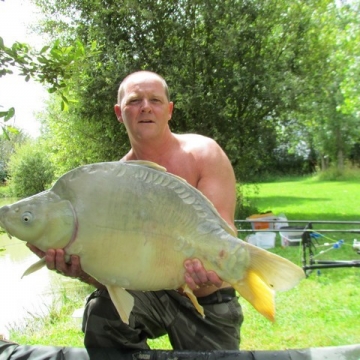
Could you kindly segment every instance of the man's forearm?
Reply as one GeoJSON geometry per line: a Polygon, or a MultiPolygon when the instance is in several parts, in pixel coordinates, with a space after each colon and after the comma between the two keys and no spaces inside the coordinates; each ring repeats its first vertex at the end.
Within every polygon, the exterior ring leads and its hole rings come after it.
{"type": "Polygon", "coordinates": [[[86,273],[84,272],[79,276],[78,275],[77,279],[85,283],[93,286],[98,289],[105,289],[106,287],[95,279],[86,273]]]}

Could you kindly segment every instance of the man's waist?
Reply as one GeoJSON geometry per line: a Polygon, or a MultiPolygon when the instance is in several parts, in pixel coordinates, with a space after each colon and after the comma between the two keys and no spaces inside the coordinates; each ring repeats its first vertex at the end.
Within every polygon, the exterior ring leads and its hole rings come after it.
{"type": "Polygon", "coordinates": [[[236,298],[236,293],[234,289],[230,287],[228,288],[222,288],[208,295],[200,297],[197,298],[199,304],[202,305],[207,305],[219,303],[227,302],[231,301],[235,296],[236,298]]]}

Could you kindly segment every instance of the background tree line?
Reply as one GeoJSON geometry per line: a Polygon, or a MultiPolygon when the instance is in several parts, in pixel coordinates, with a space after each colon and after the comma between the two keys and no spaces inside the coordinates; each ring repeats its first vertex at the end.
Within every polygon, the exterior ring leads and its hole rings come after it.
{"type": "Polygon", "coordinates": [[[359,89],[360,71],[359,1],[311,0],[277,1],[227,0],[33,0],[47,17],[38,30],[48,34],[57,41],[58,47],[82,43],[85,49],[92,49],[91,56],[81,56],[81,66],[73,67],[63,76],[65,84],[60,99],[63,104],[71,103],[67,111],[61,111],[56,98],[50,104],[42,119],[44,127],[43,139],[59,174],[81,164],[92,162],[117,160],[128,150],[129,144],[124,129],[117,121],[113,113],[118,85],[129,72],[143,69],[158,72],[168,81],[175,106],[171,127],[174,132],[194,132],[215,138],[227,153],[233,164],[238,179],[242,181],[259,181],[266,173],[310,173],[316,165],[325,166],[330,161],[341,169],[348,159],[359,165],[360,121],[359,115],[360,107],[359,89]]]}

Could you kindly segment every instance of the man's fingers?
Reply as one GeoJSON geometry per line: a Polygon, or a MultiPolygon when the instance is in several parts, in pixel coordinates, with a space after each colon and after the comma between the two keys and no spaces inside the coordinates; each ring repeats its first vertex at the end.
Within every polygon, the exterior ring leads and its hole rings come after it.
{"type": "Polygon", "coordinates": [[[67,275],[69,266],[66,263],[65,258],[65,254],[64,250],[60,249],[56,249],[55,252],[55,269],[59,272],[67,275]]]}
{"type": "MultiPolygon", "coordinates": [[[[75,255],[71,255],[69,263],[66,263],[65,252],[63,249],[48,249],[45,253],[33,245],[26,243],[27,247],[38,256],[41,258],[45,257],[45,261],[46,265],[49,270],[53,270],[60,274],[67,276],[74,277],[84,277],[84,271],[82,270],[79,257],[75,255]]],[[[86,273],[87,279],[89,277],[86,273]]]]}
{"type": "Polygon", "coordinates": [[[43,258],[45,256],[45,252],[44,252],[33,245],[29,243],[26,243],[26,246],[36,255],[41,258],[43,258]]]}
{"type": "Polygon", "coordinates": [[[183,263],[186,269],[185,280],[188,286],[193,290],[199,287],[204,286],[214,285],[221,288],[222,281],[214,271],[206,271],[202,264],[200,260],[196,259],[188,259],[183,263]]]}
{"type": "Polygon", "coordinates": [[[191,275],[189,273],[185,273],[185,279],[186,283],[189,287],[191,290],[195,290],[199,288],[199,287],[195,282],[191,275]]]}
{"type": "Polygon", "coordinates": [[[222,286],[223,282],[219,277],[214,271],[208,271],[207,274],[207,276],[210,282],[214,285],[219,288],[222,286]]]}
{"type": "Polygon", "coordinates": [[[45,255],[45,259],[46,265],[49,270],[55,270],[56,268],[56,264],[55,259],[56,253],[54,249],[50,249],[46,251],[45,255]]]}
{"type": "Polygon", "coordinates": [[[199,260],[195,259],[194,259],[193,263],[194,275],[194,280],[198,285],[207,283],[209,280],[207,274],[207,272],[204,268],[202,264],[199,260]]]}

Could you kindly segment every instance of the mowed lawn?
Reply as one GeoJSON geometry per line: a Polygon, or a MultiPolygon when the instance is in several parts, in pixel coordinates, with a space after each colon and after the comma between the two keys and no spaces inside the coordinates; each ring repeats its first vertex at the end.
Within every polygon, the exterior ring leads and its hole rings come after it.
{"type": "Polygon", "coordinates": [[[259,184],[257,194],[250,194],[249,197],[260,211],[272,210],[275,214],[284,213],[289,219],[298,220],[332,220],[336,221],[345,220],[355,220],[360,221],[360,180],[348,181],[319,181],[314,178],[310,177],[308,178],[298,178],[291,181],[281,181],[259,184]]]}
{"type": "MultiPolygon", "coordinates": [[[[360,268],[337,268],[314,270],[295,288],[287,292],[276,294],[277,312],[276,323],[271,324],[260,316],[245,301],[241,301],[246,316],[242,331],[241,349],[278,349],[344,345],[360,343],[360,268]]],[[[251,199],[261,212],[270,210],[277,215],[283,213],[290,220],[360,221],[360,181],[318,181],[314,178],[301,178],[290,181],[282,181],[260,184],[257,192],[250,196],[251,199]]],[[[356,229],[360,232],[360,225],[313,224],[314,229],[318,229],[323,236],[315,244],[314,253],[317,260],[353,260],[360,261],[360,256],[352,249],[353,239],[360,239],[360,233],[326,232],[321,233],[320,229],[347,230],[356,229]],[[333,248],[333,243],[344,239],[344,243],[339,249],[333,248]]],[[[280,236],[277,234],[276,248],[270,250],[291,260],[301,266],[303,254],[301,246],[281,247],[280,236]]]]}

